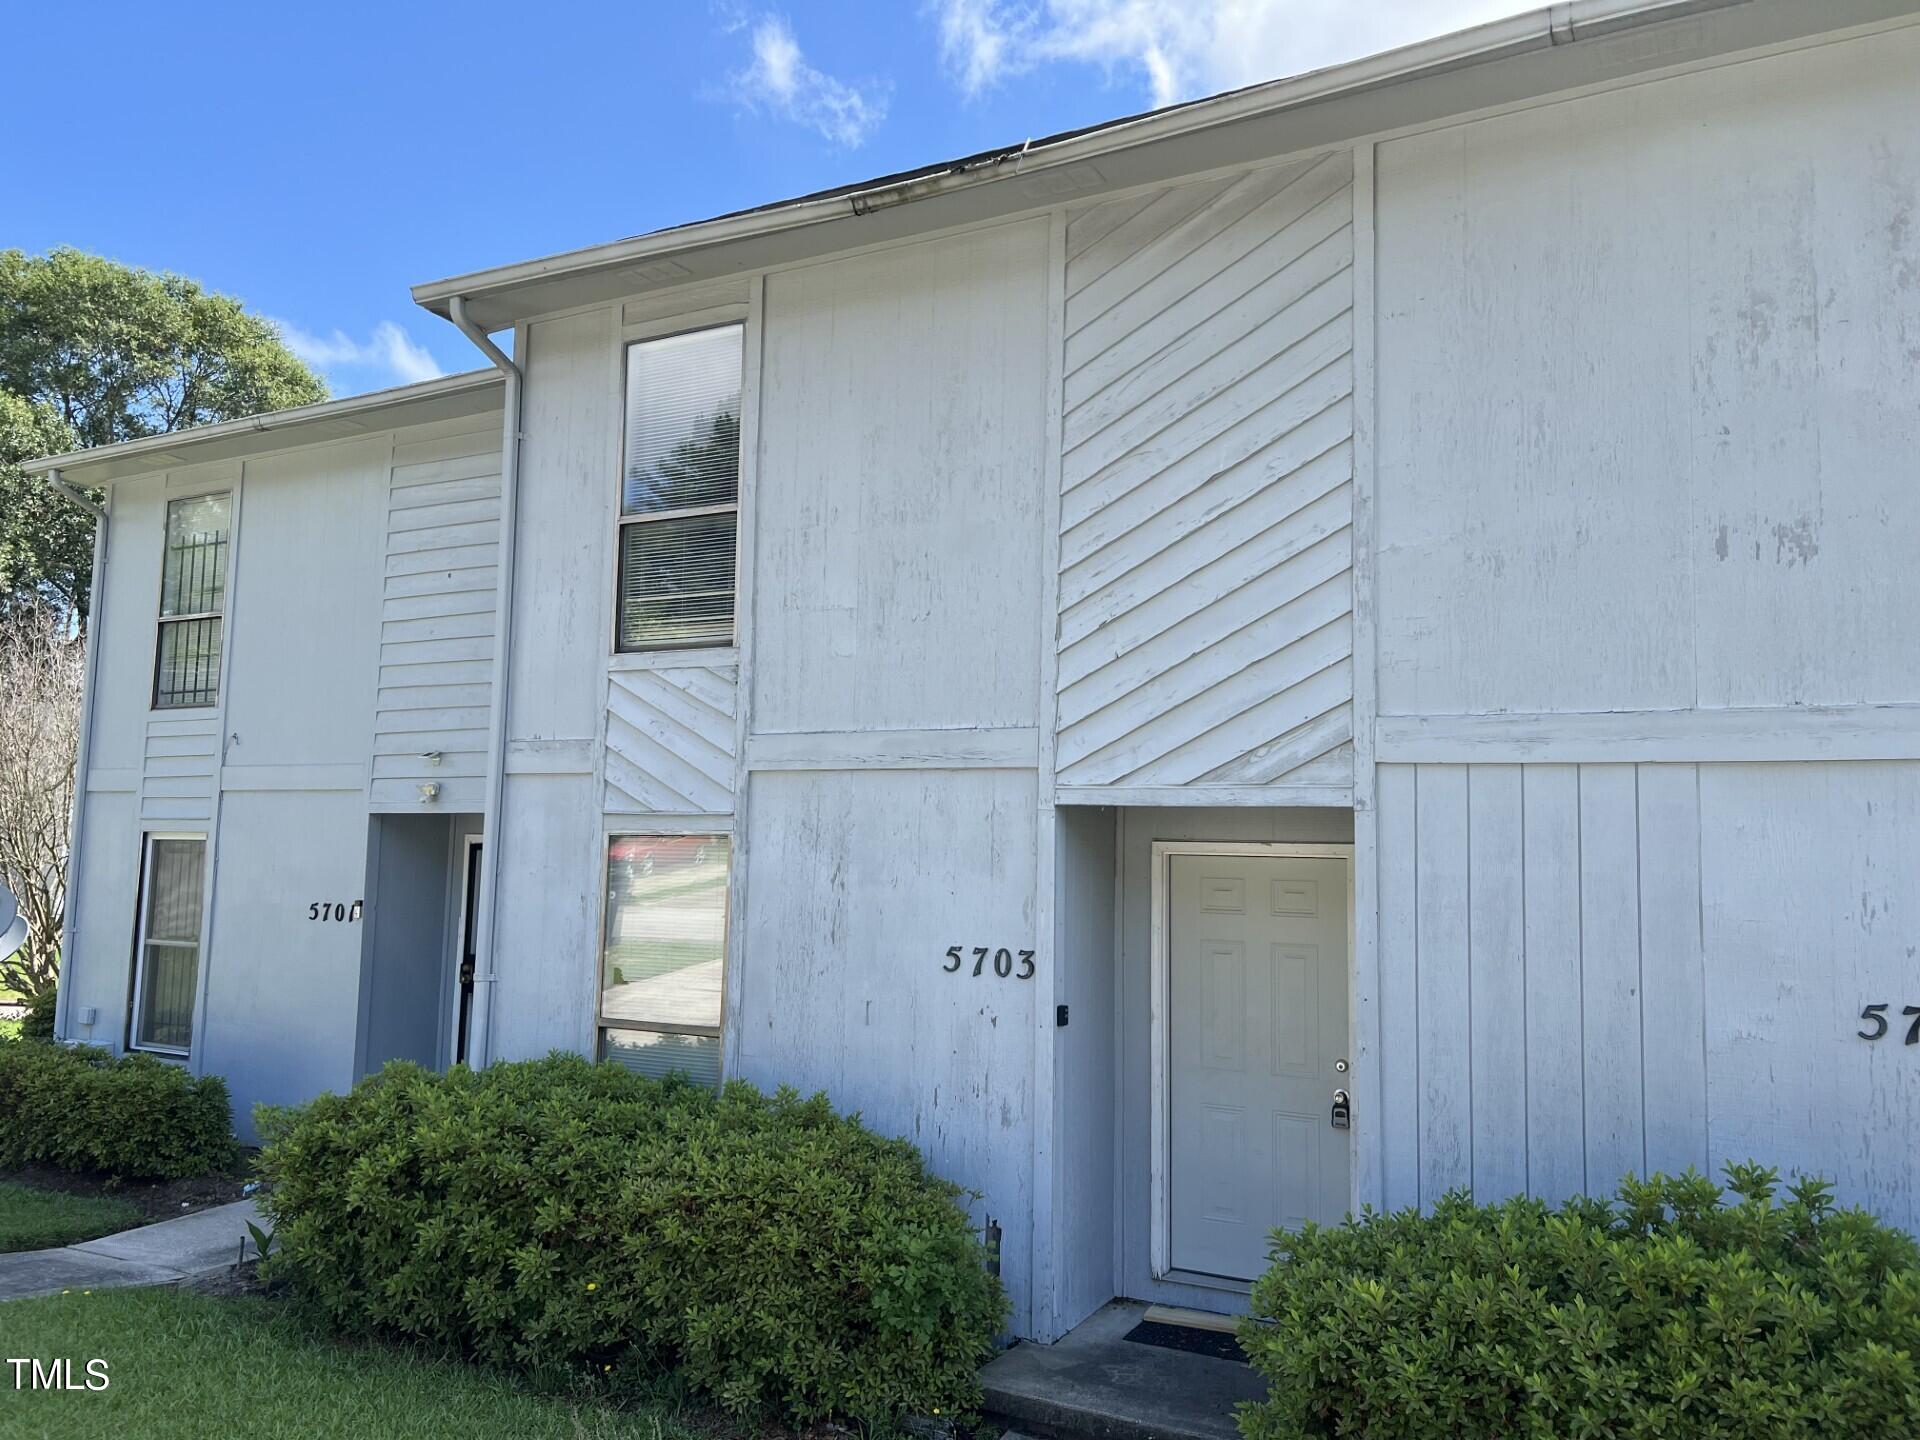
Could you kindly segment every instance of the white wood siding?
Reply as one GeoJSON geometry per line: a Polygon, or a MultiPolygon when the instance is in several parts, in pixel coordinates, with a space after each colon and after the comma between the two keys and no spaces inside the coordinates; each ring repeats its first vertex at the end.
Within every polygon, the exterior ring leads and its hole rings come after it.
{"type": "Polygon", "coordinates": [[[767,280],[755,549],[752,725],[755,734],[1031,727],[1037,725],[1041,602],[1047,227],[1027,222],[772,275],[767,280]]]}
{"type": "Polygon", "coordinates": [[[146,723],[139,815],[145,822],[192,822],[203,824],[212,818],[213,799],[220,762],[220,718],[216,715],[173,720],[157,711],[146,723]]]}
{"type": "Polygon", "coordinates": [[[1920,817],[1920,764],[1383,766],[1379,774],[1385,1203],[1430,1205],[1449,1189],[1468,1185],[1482,1201],[1524,1191],[1557,1200],[1576,1193],[1610,1194],[1626,1172],[1709,1170],[1747,1159],[1833,1176],[1843,1197],[1906,1227],[1920,1224],[1912,1157],[1920,1151],[1920,1070],[1898,1031],[1876,1046],[1855,1037],[1864,1003],[1916,1004],[1908,931],[1889,918],[1920,910],[1920,881],[1906,862],[1920,817]]]}
{"type": "Polygon", "coordinates": [[[486,742],[493,667],[500,497],[500,424],[491,416],[439,427],[439,433],[404,432],[394,444],[386,519],[386,548],[372,788],[374,810],[418,811],[421,783],[440,784],[439,810],[477,809],[483,802],[486,742]]]}
{"type": "Polygon", "coordinates": [[[1914,101],[1920,30],[1909,28],[1635,86],[1382,144],[1378,172],[1380,713],[1414,715],[1909,703],[1920,701],[1920,668],[1910,662],[1920,587],[1911,538],[1920,531],[1920,131],[1914,101]]]}
{"type": "Polygon", "coordinates": [[[1064,786],[1325,786],[1341,797],[1351,788],[1352,157],[1346,153],[1109,202],[1074,216],[1067,235],[1058,693],[1058,781],[1064,786]]]}
{"type": "Polygon", "coordinates": [[[615,670],[609,674],[604,806],[608,813],[730,814],[733,810],[736,768],[737,667],[728,663],[708,666],[669,665],[615,670]]]}

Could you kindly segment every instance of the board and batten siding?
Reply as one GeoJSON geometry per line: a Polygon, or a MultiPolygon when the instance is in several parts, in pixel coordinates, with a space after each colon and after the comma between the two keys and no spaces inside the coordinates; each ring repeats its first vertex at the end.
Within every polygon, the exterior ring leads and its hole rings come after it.
{"type": "Polygon", "coordinates": [[[1577,1193],[1611,1194],[1625,1173],[1706,1171],[1749,1159],[1834,1178],[1841,1198],[1909,1228],[1920,1226],[1912,1157],[1920,1147],[1920,1067],[1899,1040],[1872,1046],[1856,1037],[1863,1003],[1918,1004],[1910,933],[1898,917],[1920,913],[1920,879],[1907,862],[1920,813],[1920,764],[1777,764],[1383,765],[1378,774],[1384,1203],[1429,1206],[1450,1189],[1469,1186],[1482,1202],[1526,1192],[1556,1201],[1577,1193]]]}
{"type": "Polygon", "coordinates": [[[485,416],[441,426],[436,433],[401,432],[393,448],[387,526],[371,798],[374,811],[418,811],[422,783],[441,786],[436,808],[450,812],[482,808],[494,647],[500,496],[500,429],[497,417],[485,416]]]}
{"type": "Polygon", "coordinates": [[[1112,201],[1074,215],[1067,230],[1060,541],[1057,779],[1062,786],[1321,786],[1344,798],[1352,779],[1352,159],[1345,152],[1112,201]]]}

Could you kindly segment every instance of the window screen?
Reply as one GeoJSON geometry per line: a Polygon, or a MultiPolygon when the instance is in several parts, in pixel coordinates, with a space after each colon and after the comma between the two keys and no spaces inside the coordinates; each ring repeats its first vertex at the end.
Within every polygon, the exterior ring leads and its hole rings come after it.
{"type": "Polygon", "coordinates": [[[731,643],[733,639],[736,534],[740,455],[740,418],[744,327],[736,324],[632,344],[628,349],[618,597],[618,648],[628,651],[731,643]]]}
{"type": "Polygon", "coordinates": [[[196,990],[204,878],[205,838],[155,836],[148,839],[142,888],[142,921],[135,963],[133,1045],[184,1054],[190,1046],[196,990]]]}
{"type": "Polygon", "coordinates": [[[154,708],[210,706],[217,703],[230,529],[231,495],[219,494],[176,500],[168,504],[154,695],[154,708]]]}
{"type": "Polygon", "coordinates": [[[717,1080],[727,916],[727,886],[731,846],[726,836],[617,836],[609,844],[600,1008],[604,1057],[650,1075],[678,1070],[705,1081],[717,1080]]]}

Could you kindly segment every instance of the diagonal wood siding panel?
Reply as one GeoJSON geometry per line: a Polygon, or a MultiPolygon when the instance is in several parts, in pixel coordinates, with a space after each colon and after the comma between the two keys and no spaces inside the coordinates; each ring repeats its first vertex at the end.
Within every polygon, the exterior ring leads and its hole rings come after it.
{"type": "Polygon", "coordinates": [[[440,783],[439,810],[480,809],[483,803],[486,744],[494,650],[497,543],[500,514],[500,436],[498,419],[485,417],[413,435],[395,444],[391,474],[372,779],[373,809],[417,811],[421,783],[440,783]]]}
{"type": "Polygon", "coordinates": [[[1352,177],[1349,153],[1104,203],[1073,218],[1067,236],[1059,640],[1057,777],[1065,785],[1351,785],[1352,177]]]}
{"type": "Polygon", "coordinates": [[[736,743],[737,666],[660,668],[612,672],[609,677],[604,807],[608,813],[729,814],[733,810],[736,743]]]}

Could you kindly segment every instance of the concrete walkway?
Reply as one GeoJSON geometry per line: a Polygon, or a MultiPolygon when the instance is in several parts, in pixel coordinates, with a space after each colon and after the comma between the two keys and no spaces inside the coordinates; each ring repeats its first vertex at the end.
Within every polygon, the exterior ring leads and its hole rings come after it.
{"type": "Polygon", "coordinates": [[[248,1222],[260,1223],[254,1200],[249,1199],[217,1206],[172,1219],[61,1248],[0,1255],[0,1301],[78,1290],[170,1284],[223,1272],[241,1257],[244,1242],[249,1259],[256,1255],[246,1228],[248,1222]]]}
{"type": "Polygon", "coordinates": [[[1265,1398],[1263,1379],[1245,1364],[1128,1341],[1123,1337],[1147,1315],[1145,1305],[1115,1300],[1053,1345],[1019,1344],[993,1359],[980,1374],[987,1414],[1017,1432],[1063,1440],[1240,1440],[1233,1409],[1241,1401],[1265,1398]]]}

